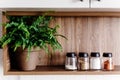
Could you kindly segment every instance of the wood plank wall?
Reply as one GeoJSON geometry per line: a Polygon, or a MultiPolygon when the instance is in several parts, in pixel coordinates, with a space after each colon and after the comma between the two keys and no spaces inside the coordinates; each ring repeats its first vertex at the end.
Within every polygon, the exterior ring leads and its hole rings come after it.
{"type": "MultiPolygon", "coordinates": [[[[56,54],[52,54],[52,56],[49,60],[47,56],[45,62],[46,64],[50,63],[52,65],[60,65],[64,64],[65,60],[65,54],[68,52],[76,52],[78,54],[80,52],[88,52],[90,55],[90,52],[100,52],[102,57],[102,53],[105,52],[112,52],[113,54],[113,58],[116,65],[120,65],[120,17],[78,17],[80,16],[74,17],[68,17],[63,16],[65,17],[56,17],[54,22],[53,20],[51,23],[51,26],[54,26],[55,23],[57,23],[61,25],[61,28],[57,31],[60,31],[58,32],[64,35],[69,39],[67,40],[60,38],[58,38],[63,47],[63,53],[62,51],[59,55],[59,52],[56,52],[56,54]]],[[[43,62],[42,66],[44,64],[43,62]]],[[[45,55],[44,58],[45,60],[45,55]]]]}
{"type": "MultiPolygon", "coordinates": [[[[63,65],[65,61],[65,56],[67,52],[76,52],[78,54],[80,52],[88,52],[90,54],[92,52],[100,52],[102,57],[102,53],[105,52],[112,52],[113,54],[113,59],[116,65],[120,65],[120,16],[105,16],[103,17],[102,15],[97,17],[92,15],[93,16],[87,15],[87,16],[83,14],[83,17],[79,16],[81,15],[75,16],[70,16],[64,15],[66,16],[61,16],[59,15],[54,18],[56,19],[52,21],[50,25],[51,25],[52,28],[55,24],[57,24],[61,25],[61,28],[57,31],[61,34],[65,35],[68,39],[69,40],[61,39],[63,38],[58,38],[63,47],[63,52],[57,52],[50,57],[42,51],[40,55],[40,60],[38,64],[39,65],[63,65]]],[[[16,13],[15,14],[11,13],[11,15],[15,15],[16,13]]],[[[22,15],[20,12],[19,15],[22,15]]],[[[28,14],[27,12],[25,15],[28,14]]],[[[35,13],[32,14],[35,15],[35,13]]],[[[32,15],[31,13],[30,15],[32,15]]],[[[10,13],[9,14],[10,16],[10,13]]]]}

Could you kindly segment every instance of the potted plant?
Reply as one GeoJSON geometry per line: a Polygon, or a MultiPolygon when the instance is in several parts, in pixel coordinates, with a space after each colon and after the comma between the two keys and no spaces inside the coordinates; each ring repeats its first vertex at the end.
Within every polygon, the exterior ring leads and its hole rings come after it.
{"type": "Polygon", "coordinates": [[[52,29],[49,25],[50,22],[53,18],[50,16],[43,15],[41,16],[8,16],[8,20],[10,20],[5,24],[6,34],[3,35],[0,40],[0,43],[2,46],[3,47],[7,45],[9,48],[10,49],[16,53],[18,57],[17,57],[19,64],[20,69],[23,70],[34,70],[36,66],[36,63],[38,59],[38,54],[40,50],[41,49],[45,50],[46,53],[49,53],[49,49],[48,46],[50,46],[53,51],[57,50],[61,50],[62,48],[61,44],[58,41],[56,37],[59,36],[65,38],[64,36],[57,33],[57,29],[59,28],[59,25],[55,25],[54,29],[53,27],[52,29]]]}

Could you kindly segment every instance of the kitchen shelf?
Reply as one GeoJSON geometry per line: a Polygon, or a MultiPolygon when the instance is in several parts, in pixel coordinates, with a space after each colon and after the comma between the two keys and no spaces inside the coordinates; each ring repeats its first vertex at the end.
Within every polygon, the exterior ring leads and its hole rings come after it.
{"type": "MultiPolygon", "coordinates": [[[[29,71],[21,71],[13,69],[12,68],[11,64],[15,64],[10,61],[9,53],[8,48],[7,46],[3,48],[3,55],[4,73],[6,75],[113,75],[120,74],[120,53],[119,55],[120,47],[120,36],[117,34],[120,34],[120,12],[58,12],[49,14],[50,16],[54,16],[56,22],[54,22],[53,20],[52,25],[57,22],[58,23],[62,26],[59,31],[60,32],[67,37],[69,41],[67,42],[66,42],[61,39],[60,40],[62,44],[63,48],[63,53],[59,54],[53,54],[51,60],[50,58],[50,61],[48,57],[43,55],[45,58],[41,59],[44,60],[39,64],[48,65],[52,65],[50,66],[39,66],[35,69],[37,70],[29,71]],[[113,53],[114,57],[113,61],[114,60],[116,66],[114,71],[66,71],[64,67],[65,66],[51,66],[54,65],[64,65],[65,55],[67,51],[74,51],[78,53],[80,51],[85,51],[89,53],[92,51],[98,51],[102,54],[104,51],[108,51],[113,53]],[[111,40],[112,38],[112,42],[111,40]]],[[[13,16],[20,16],[25,15],[34,16],[43,14],[45,12],[33,11],[9,11],[8,10],[7,15],[13,16]]],[[[3,14],[2,17],[2,22],[4,22],[5,24],[6,20],[7,22],[6,15],[3,14]]],[[[3,34],[7,32],[5,31],[7,30],[3,29],[3,34]]]]}
{"type": "Polygon", "coordinates": [[[35,70],[31,71],[25,71],[11,70],[7,72],[7,75],[101,75],[108,74],[106,75],[111,74],[109,75],[113,74],[112,75],[120,74],[120,66],[116,65],[118,66],[115,66],[115,70],[111,71],[100,71],[102,70],[94,71],[76,71],[78,70],[74,71],[68,71],[64,69],[64,66],[37,66],[37,68],[35,70]]]}

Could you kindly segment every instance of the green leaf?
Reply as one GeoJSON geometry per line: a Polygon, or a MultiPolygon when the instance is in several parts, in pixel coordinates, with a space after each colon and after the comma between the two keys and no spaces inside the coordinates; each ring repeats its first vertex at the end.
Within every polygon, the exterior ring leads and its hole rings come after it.
{"type": "Polygon", "coordinates": [[[28,46],[28,51],[26,60],[27,62],[30,58],[30,54],[31,52],[30,53],[31,49],[31,46],[28,46]]]}
{"type": "Polygon", "coordinates": [[[63,35],[59,34],[55,34],[54,36],[58,36],[62,37],[67,40],[69,40],[63,35]]]}
{"type": "Polygon", "coordinates": [[[10,38],[6,39],[2,45],[2,47],[3,47],[10,43],[12,40],[13,39],[10,38]]]}
{"type": "Polygon", "coordinates": [[[15,44],[14,51],[16,51],[19,46],[20,48],[22,43],[20,41],[16,41],[15,44]]]}

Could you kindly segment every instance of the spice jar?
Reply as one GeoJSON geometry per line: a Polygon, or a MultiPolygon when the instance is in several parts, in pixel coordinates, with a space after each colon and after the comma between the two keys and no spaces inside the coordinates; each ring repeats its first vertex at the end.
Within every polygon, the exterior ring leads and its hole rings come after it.
{"type": "Polygon", "coordinates": [[[66,54],[65,69],[68,70],[76,70],[77,68],[77,58],[75,52],[70,52],[66,54]]]}
{"type": "Polygon", "coordinates": [[[78,70],[89,70],[89,60],[88,53],[84,52],[79,52],[78,65],[78,70]]]}
{"type": "Polygon", "coordinates": [[[101,65],[100,54],[99,52],[91,52],[90,65],[90,69],[93,70],[100,70],[101,69],[101,65]]]}
{"type": "Polygon", "coordinates": [[[114,67],[112,57],[112,53],[103,53],[102,68],[104,70],[109,70],[107,71],[112,70],[114,69],[114,67]]]}

